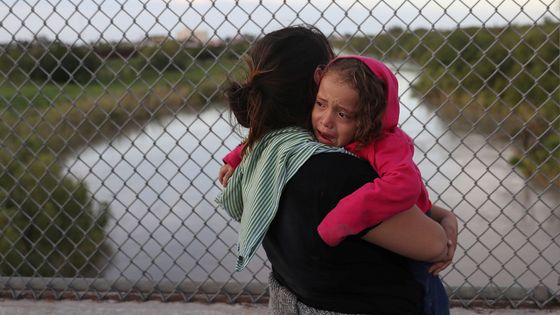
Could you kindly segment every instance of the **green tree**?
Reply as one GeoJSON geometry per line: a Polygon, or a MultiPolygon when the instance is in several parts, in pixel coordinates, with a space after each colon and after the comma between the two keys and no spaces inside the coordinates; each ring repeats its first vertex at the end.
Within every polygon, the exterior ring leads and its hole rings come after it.
{"type": "MultiPolygon", "coordinates": [[[[0,152],[0,236],[0,275],[9,276],[63,276],[68,277],[94,275],[97,269],[95,267],[110,251],[105,239],[105,229],[110,211],[107,205],[97,203],[93,200],[84,183],[74,181],[63,176],[58,158],[52,152],[60,152],[59,149],[50,147],[46,139],[49,132],[43,129],[37,122],[50,118],[34,112],[24,119],[31,125],[15,123],[21,119],[8,112],[4,112],[0,124],[0,134],[17,134],[17,137],[8,137],[3,143],[3,148],[0,152]]],[[[60,112],[58,117],[52,117],[48,124],[61,121],[60,112]]]]}

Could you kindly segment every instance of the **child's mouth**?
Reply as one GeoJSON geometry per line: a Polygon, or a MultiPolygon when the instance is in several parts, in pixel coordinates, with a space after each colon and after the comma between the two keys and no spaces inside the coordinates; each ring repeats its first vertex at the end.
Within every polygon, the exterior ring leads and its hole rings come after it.
{"type": "Polygon", "coordinates": [[[325,144],[332,145],[334,144],[333,138],[327,135],[320,132],[321,131],[317,131],[315,132],[318,142],[325,144]]]}

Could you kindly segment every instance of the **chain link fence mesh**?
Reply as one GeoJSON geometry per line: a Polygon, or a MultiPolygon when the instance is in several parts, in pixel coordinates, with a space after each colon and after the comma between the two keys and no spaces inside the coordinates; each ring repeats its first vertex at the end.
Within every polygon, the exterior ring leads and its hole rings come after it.
{"type": "Polygon", "coordinates": [[[416,159],[434,202],[453,210],[460,220],[459,243],[453,265],[442,273],[451,299],[467,307],[478,301],[486,305],[517,305],[528,303],[543,307],[558,303],[560,288],[560,117],[559,4],[552,1],[300,1],[143,1],[110,0],[20,1],[0,0],[0,236],[0,284],[4,297],[52,297],[185,300],[259,302],[267,299],[267,277],[270,267],[261,249],[244,272],[233,273],[237,225],[213,202],[220,190],[216,180],[222,157],[240,142],[244,131],[236,128],[223,100],[222,89],[229,79],[243,77],[243,55],[260,35],[280,27],[304,23],[315,25],[324,32],[338,53],[372,55],[388,63],[399,76],[403,129],[416,140],[416,159]]]}

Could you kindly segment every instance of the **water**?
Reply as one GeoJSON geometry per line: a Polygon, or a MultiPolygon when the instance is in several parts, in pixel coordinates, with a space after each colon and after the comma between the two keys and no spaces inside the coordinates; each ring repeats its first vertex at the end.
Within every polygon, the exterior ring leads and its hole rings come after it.
{"type": "MultiPolygon", "coordinates": [[[[214,106],[197,115],[187,114],[152,122],[142,130],[126,133],[112,141],[85,148],[80,153],[66,161],[68,173],[86,182],[97,200],[110,202],[112,219],[107,230],[114,253],[102,275],[108,279],[125,278],[131,280],[145,279],[158,280],[229,281],[233,279],[242,282],[256,280],[265,283],[268,272],[265,253],[261,248],[245,272],[233,273],[237,223],[230,221],[224,211],[216,208],[214,200],[221,189],[215,180],[223,156],[240,142],[240,137],[230,129],[229,116],[222,106],[214,106]]],[[[527,287],[543,284],[554,292],[558,291],[560,251],[559,192],[552,188],[536,188],[506,162],[512,153],[512,144],[451,128],[410,92],[410,82],[417,76],[417,72],[402,68],[399,80],[402,104],[401,123],[404,130],[415,139],[416,147],[415,159],[429,188],[432,202],[454,210],[460,221],[460,233],[454,268],[444,272],[446,283],[453,286],[465,285],[506,287],[518,284],[527,287]]]]}

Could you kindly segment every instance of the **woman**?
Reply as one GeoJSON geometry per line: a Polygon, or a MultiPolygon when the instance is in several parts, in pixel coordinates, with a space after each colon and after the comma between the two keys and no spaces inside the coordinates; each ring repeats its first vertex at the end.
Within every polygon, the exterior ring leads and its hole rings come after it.
{"type": "MultiPolygon", "coordinates": [[[[318,144],[307,130],[317,89],[312,77],[318,65],[327,64],[334,56],[324,35],[312,28],[290,27],[270,33],[255,43],[248,60],[249,74],[244,84],[234,84],[227,92],[231,109],[240,124],[249,130],[245,145],[243,161],[233,174],[218,201],[234,219],[241,221],[239,241],[237,269],[242,269],[249,261],[262,241],[272,265],[271,290],[271,311],[284,314],[294,312],[312,313],[319,310],[342,313],[380,313],[413,314],[420,313],[422,289],[414,280],[405,259],[396,253],[415,259],[427,261],[441,261],[447,254],[447,238],[443,228],[428,218],[415,207],[384,222],[370,231],[364,231],[365,238],[386,249],[370,244],[356,238],[349,238],[333,249],[325,245],[318,238],[316,227],[329,209],[340,199],[377,175],[366,163],[346,154],[342,150],[318,144]]],[[[454,227],[452,216],[443,215],[451,231],[454,227]]],[[[449,262],[443,261],[439,265],[443,266],[449,262]]],[[[445,214],[444,209],[436,211],[445,214]]]]}

